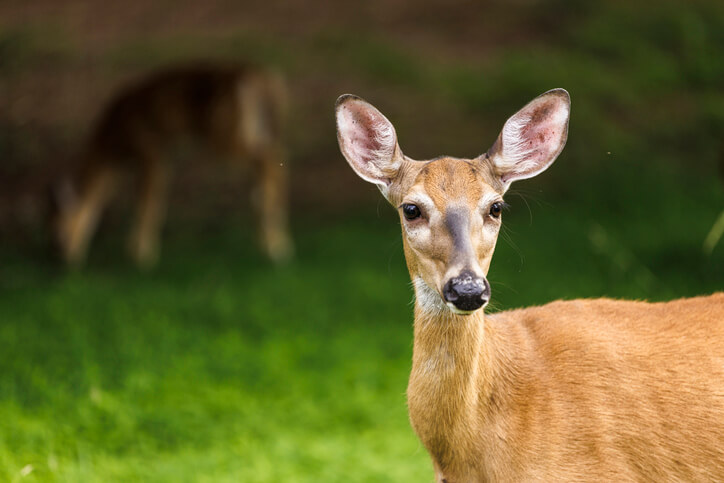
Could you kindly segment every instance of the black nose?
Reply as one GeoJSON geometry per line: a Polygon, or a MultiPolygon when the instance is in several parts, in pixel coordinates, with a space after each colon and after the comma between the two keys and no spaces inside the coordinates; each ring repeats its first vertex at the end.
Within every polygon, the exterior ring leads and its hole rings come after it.
{"type": "Polygon", "coordinates": [[[445,285],[443,289],[443,294],[445,301],[453,304],[457,309],[465,311],[472,311],[477,309],[487,303],[490,297],[490,288],[489,284],[485,278],[479,278],[469,270],[465,270],[456,277],[449,280],[445,285]]]}

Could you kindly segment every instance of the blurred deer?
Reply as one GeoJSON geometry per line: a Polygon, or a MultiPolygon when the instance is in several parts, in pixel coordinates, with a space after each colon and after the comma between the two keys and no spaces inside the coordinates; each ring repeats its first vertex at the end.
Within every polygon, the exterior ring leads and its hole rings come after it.
{"type": "Polygon", "coordinates": [[[76,266],[84,261],[92,237],[105,207],[114,195],[124,174],[132,174],[138,184],[135,219],[128,243],[130,254],[137,264],[144,266],[152,265],[158,257],[160,230],[165,217],[170,158],[174,147],[181,141],[191,139],[212,155],[248,165],[254,186],[253,201],[257,214],[261,247],[273,261],[282,261],[292,254],[292,244],[288,231],[287,198],[288,192],[282,140],[287,103],[286,91],[279,75],[256,67],[233,65],[189,65],[156,72],[119,92],[106,107],[95,126],[82,152],[78,170],[54,188],[55,207],[52,219],[55,240],[65,262],[76,266]]]}
{"type": "Polygon", "coordinates": [[[664,303],[629,302],[605,299],[560,301],[537,307],[484,315],[491,291],[487,276],[502,221],[503,196],[512,182],[537,175],[551,165],[566,143],[570,108],[569,94],[560,88],[539,96],[508,119],[490,151],[472,160],[444,156],[417,162],[402,154],[393,125],[375,107],[352,95],[339,97],[336,108],[337,134],[342,153],[358,176],[375,184],[399,213],[405,256],[415,292],[413,361],[407,394],[411,423],[432,458],[437,482],[532,481],[724,481],[724,293],[664,303]]]}

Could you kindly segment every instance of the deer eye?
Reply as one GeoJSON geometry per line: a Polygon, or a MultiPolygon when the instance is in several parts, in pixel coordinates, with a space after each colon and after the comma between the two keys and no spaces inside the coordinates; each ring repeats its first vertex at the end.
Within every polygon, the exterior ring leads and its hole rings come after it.
{"type": "Polygon", "coordinates": [[[402,209],[405,219],[409,220],[413,220],[418,218],[421,216],[421,212],[418,206],[413,204],[408,204],[406,203],[402,205],[402,209]]]}
{"type": "Polygon", "coordinates": [[[491,205],[489,213],[492,217],[497,218],[499,218],[501,214],[503,207],[503,203],[501,202],[495,202],[491,205]]]}

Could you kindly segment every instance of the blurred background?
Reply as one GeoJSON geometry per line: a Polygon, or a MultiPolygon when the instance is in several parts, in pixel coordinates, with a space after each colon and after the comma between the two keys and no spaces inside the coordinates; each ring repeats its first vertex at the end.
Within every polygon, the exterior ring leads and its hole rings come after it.
{"type": "Polygon", "coordinates": [[[339,94],[352,92],[375,104],[395,125],[403,152],[418,160],[442,154],[471,158],[489,149],[506,118],[538,94],[555,87],[567,88],[573,100],[568,145],[553,167],[535,179],[517,183],[506,197],[510,205],[490,274],[495,311],[562,298],[602,296],[662,300],[724,289],[724,241],[704,249],[704,240],[724,208],[724,5],[720,0],[579,2],[567,0],[471,1],[227,1],[184,2],[128,0],[124,2],[5,0],[0,6],[0,481],[432,481],[431,464],[408,424],[404,396],[411,355],[412,292],[405,267],[396,215],[373,186],[357,178],[338,152],[332,105],[339,94]],[[105,102],[122,86],[154,69],[189,60],[251,60],[280,70],[288,79],[292,103],[287,144],[291,177],[291,219],[298,257],[284,267],[268,264],[255,246],[246,184],[196,155],[182,156],[174,173],[160,263],[152,272],[136,271],[123,251],[131,211],[130,200],[120,195],[103,221],[83,270],[66,271],[49,255],[44,188],[68,170],[105,102]]]}

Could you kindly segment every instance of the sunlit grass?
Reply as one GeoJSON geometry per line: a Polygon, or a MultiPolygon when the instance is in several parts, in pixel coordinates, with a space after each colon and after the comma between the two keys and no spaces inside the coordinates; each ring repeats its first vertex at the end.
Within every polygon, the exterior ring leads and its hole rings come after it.
{"type": "MultiPolygon", "coordinates": [[[[428,459],[408,424],[404,394],[411,356],[411,292],[402,254],[398,225],[391,209],[375,215],[324,223],[310,221],[297,224],[299,258],[288,266],[274,269],[259,259],[243,224],[208,235],[171,226],[160,268],[146,275],[126,266],[110,237],[93,253],[88,270],[65,275],[47,265],[4,253],[0,305],[0,479],[32,481],[125,481],[132,479],[160,481],[428,481],[432,475],[428,459]]],[[[559,200],[533,202],[529,212],[522,200],[513,198],[490,275],[495,309],[542,303],[551,299],[599,296],[664,299],[723,289],[724,249],[705,257],[700,242],[717,211],[709,202],[715,189],[686,197],[686,207],[697,214],[684,220],[666,206],[656,210],[648,200],[647,216],[635,216],[559,200]]],[[[649,189],[644,199],[655,200],[658,191],[649,189]]]]}
{"type": "Polygon", "coordinates": [[[5,287],[0,304],[0,365],[4,370],[0,385],[0,479],[12,479],[24,471],[28,478],[94,481],[135,478],[174,481],[358,481],[424,479],[430,467],[407,423],[404,394],[410,354],[410,297],[400,256],[389,269],[385,260],[373,264],[375,251],[394,242],[394,226],[389,241],[379,237],[380,225],[367,233],[361,225],[337,229],[324,228],[300,240],[300,261],[276,270],[259,261],[246,236],[233,230],[205,242],[190,260],[184,252],[189,243],[179,237],[169,242],[161,268],[148,276],[102,261],[111,248],[97,255],[86,272],[63,276],[38,266],[34,275],[14,284],[12,274],[24,271],[23,261],[3,273],[5,287]]]}

